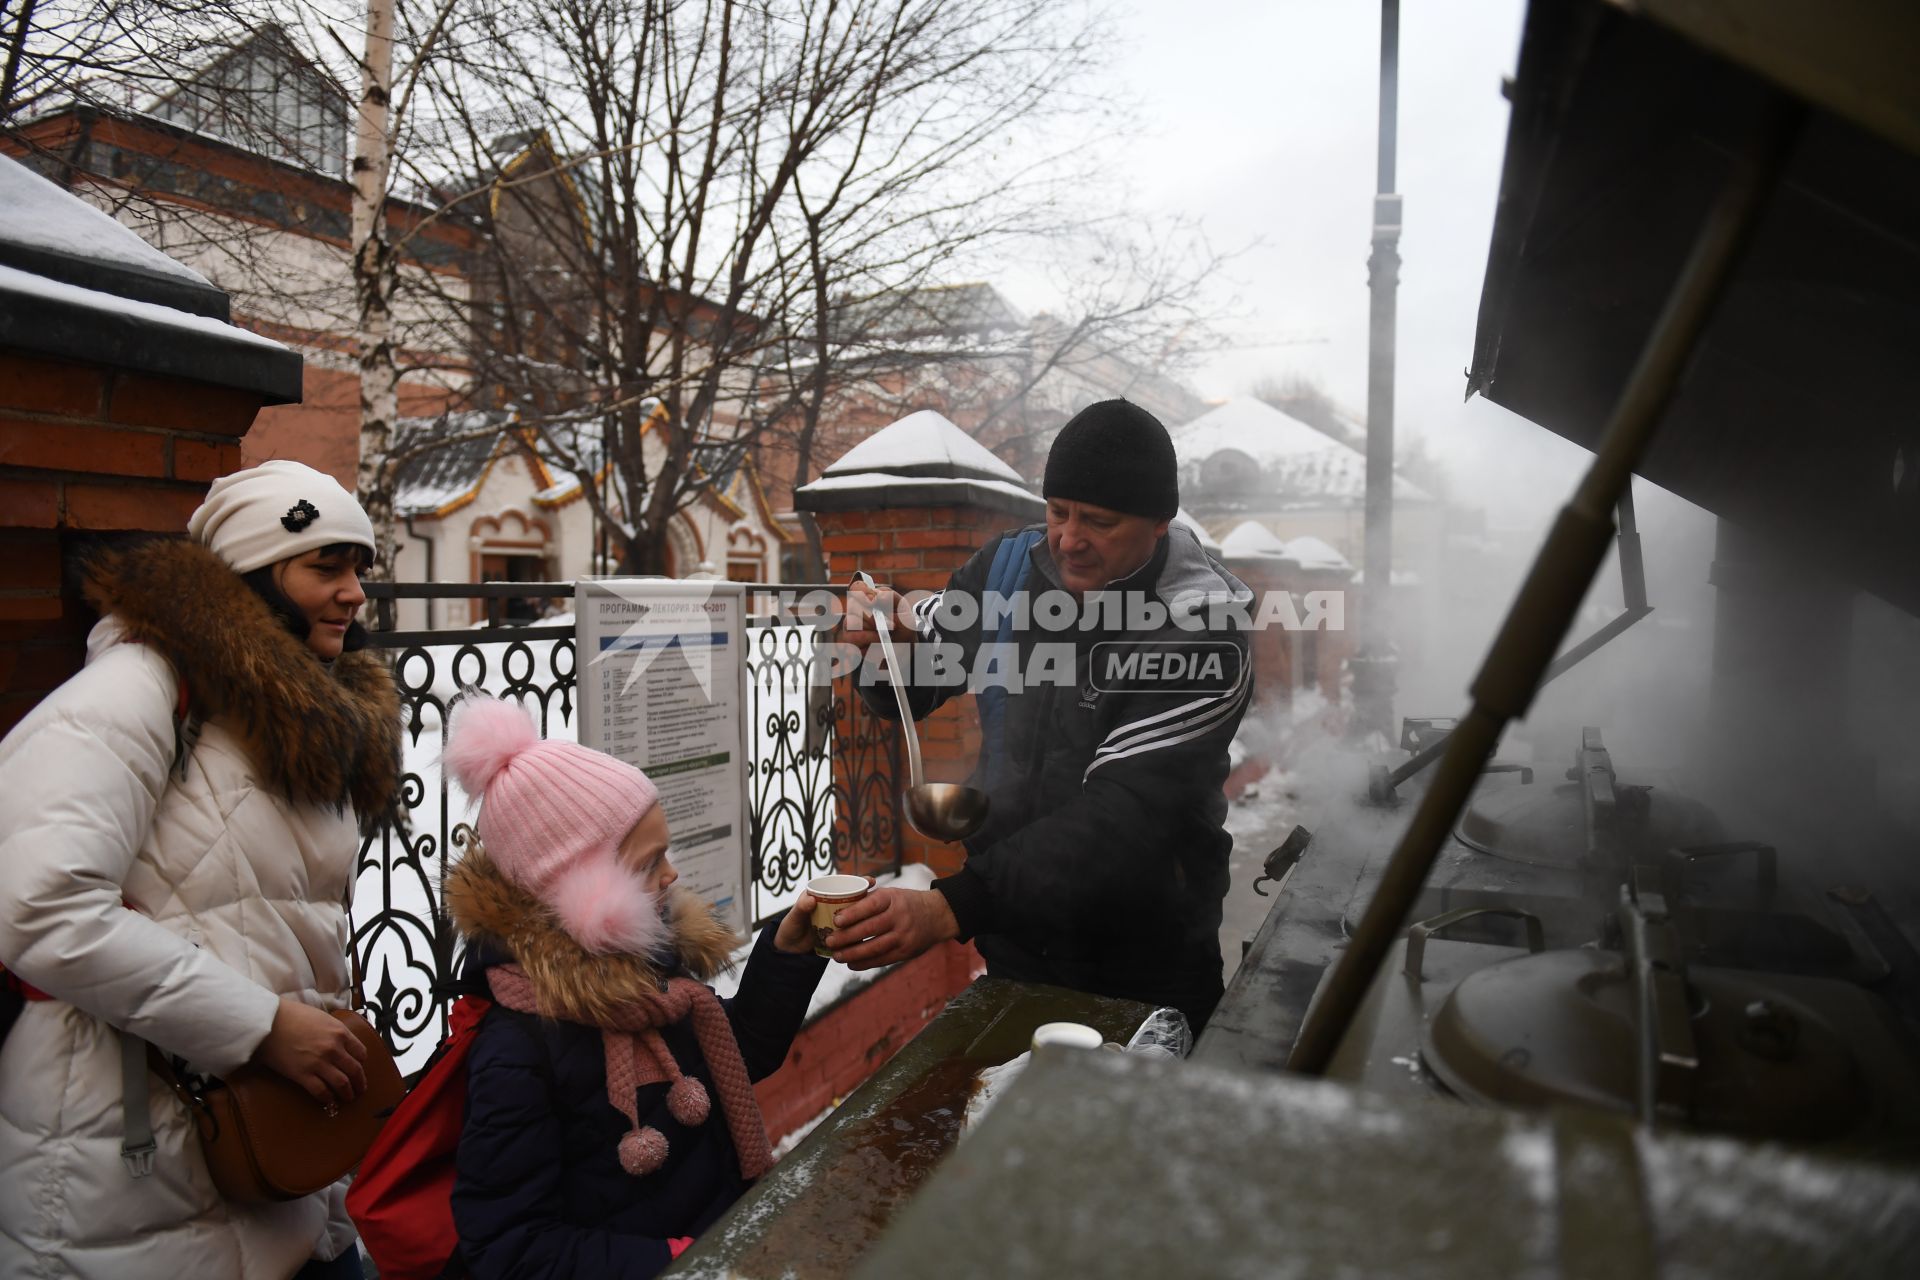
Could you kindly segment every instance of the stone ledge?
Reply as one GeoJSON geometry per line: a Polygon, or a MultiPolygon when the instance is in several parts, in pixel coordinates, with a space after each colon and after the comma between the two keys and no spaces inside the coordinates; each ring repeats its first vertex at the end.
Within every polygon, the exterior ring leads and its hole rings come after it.
{"type": "Polygon", "coordinates": [[[1031,520],[1044,512],[1045,500],[1018,486],[1003,481],[906,476],[883,473],[865,473],[851,476],[829,477],[809,484],[795,492],[795,509],[814,512],[829,512],[920,507],[969,506],[1010,513],[1031,520]]]}

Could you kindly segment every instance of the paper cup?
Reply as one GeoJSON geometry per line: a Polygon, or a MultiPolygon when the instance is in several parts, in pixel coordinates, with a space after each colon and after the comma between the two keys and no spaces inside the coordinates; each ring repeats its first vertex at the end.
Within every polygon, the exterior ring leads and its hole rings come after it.
{"type": "Polygon", "coordinates": [[[1096,1049],[1102,1047],[1105,1037],[1095,1028],[1082,1024],[1070,1022],[1050,1022],[1037,1027],[1032,1036],[1031,1047],[1036,1050],[1045,1045],[1063,1045],[1075,1048],[1096,1049]]]}
{"type": "Polygon", "coordinates": [[[863,897],[873,889],[874,882],[869,877],[843,874],[815,877],[806,884],[806,891],[815,898],[812,919],[816,954],[831,959],[834,954],[826,947],[826,938],[833,930],[833,916],[838,909],[863,897]]]}

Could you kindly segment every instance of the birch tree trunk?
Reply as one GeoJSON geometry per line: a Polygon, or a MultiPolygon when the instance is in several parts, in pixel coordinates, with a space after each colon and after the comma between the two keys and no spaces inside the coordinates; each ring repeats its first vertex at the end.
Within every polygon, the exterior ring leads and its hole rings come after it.
{"type": "Polygon", "coordinates": [[[394,513],[395,468],[392,463],[392,435],[397,415],[398,367],[393,343],[391,307],[396,264],[384,214],[391,158],[389,121],[396,0],[368,0],[367,31],[352,169],[352,263],[358,314],[357,339],[361,420],[357,487],[360,500],[375,527],[378,556],[370,578],[391,581],[398,541],[394,513]]]}

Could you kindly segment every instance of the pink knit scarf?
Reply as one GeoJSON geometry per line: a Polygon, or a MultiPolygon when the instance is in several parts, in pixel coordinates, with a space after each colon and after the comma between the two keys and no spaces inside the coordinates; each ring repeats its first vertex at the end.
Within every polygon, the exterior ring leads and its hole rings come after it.
{"type": "MultiPolygon", "coordinates": [[[[601,1025],[605,1052],[608,1101],[628,1118],[632,1128],[619,1143],[620,1162],[629,1175],[642,1176],[660,1168],[669,1150],[664,1134],[638,1123],[637,1087],[669,1081],[668,1109],[677,1121],[692,1128],[707,1121],[710,1098],[699,1080],[683,1075],[657,1029],[691,1017],[695,1035],[719,1094],[743,1178],[755,1180],[772,1165],[771,1150],[749,1076],[722,1004],[710,988],[689,978],[674,977],[663,993],[643,996],[626,1004],[609,1024],[601,1025]]],[[[519,1012],[541,1013],[532,983],[517,965],[490,966],[485,972],[496,1001],[519,1012]]]]}

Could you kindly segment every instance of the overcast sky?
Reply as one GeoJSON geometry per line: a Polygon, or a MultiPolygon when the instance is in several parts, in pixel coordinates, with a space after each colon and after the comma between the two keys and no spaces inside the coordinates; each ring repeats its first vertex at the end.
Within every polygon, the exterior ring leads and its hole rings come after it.
{"type": "MultiPolygon", "coordinates": [[[[1223,291],[1245,318],[1233,326],[1241,348],[1217,353],[1192,372],[1190,382],[1208,399],[1244,394],[1263,376],[1297,373],[1314,377],[1358,416],[1366,411],[1368,272],[1376,157],[1380,5],[1374,0],[1133,0],[1116,12],[1123,48],[1113,68],[1113,91],[1136,106],[1141,127],[1111,144],[1147,216],[1195,218],[1217,250],[1246,249],[1226,270],[1223,291]]],[[[1399,431],[1424,436],[1449,465],[1465,498],[1487,506],[1495,518],[1533,523],[1546,487],[1557,504],[1587,455],[1483,400],[1462,403],[1509,116],[1500,81],[1514,71],[1525,0],[1408,0],[1402,5],[1398,187],[1404,198],[1397,385],[1399,431]],[[1514,467],[1524,467],[1535,483],[1512,485],[1514,467]]],[[[1015,301],[1031,309],[1046,305],[1009,282],[1015,301]]]]}

